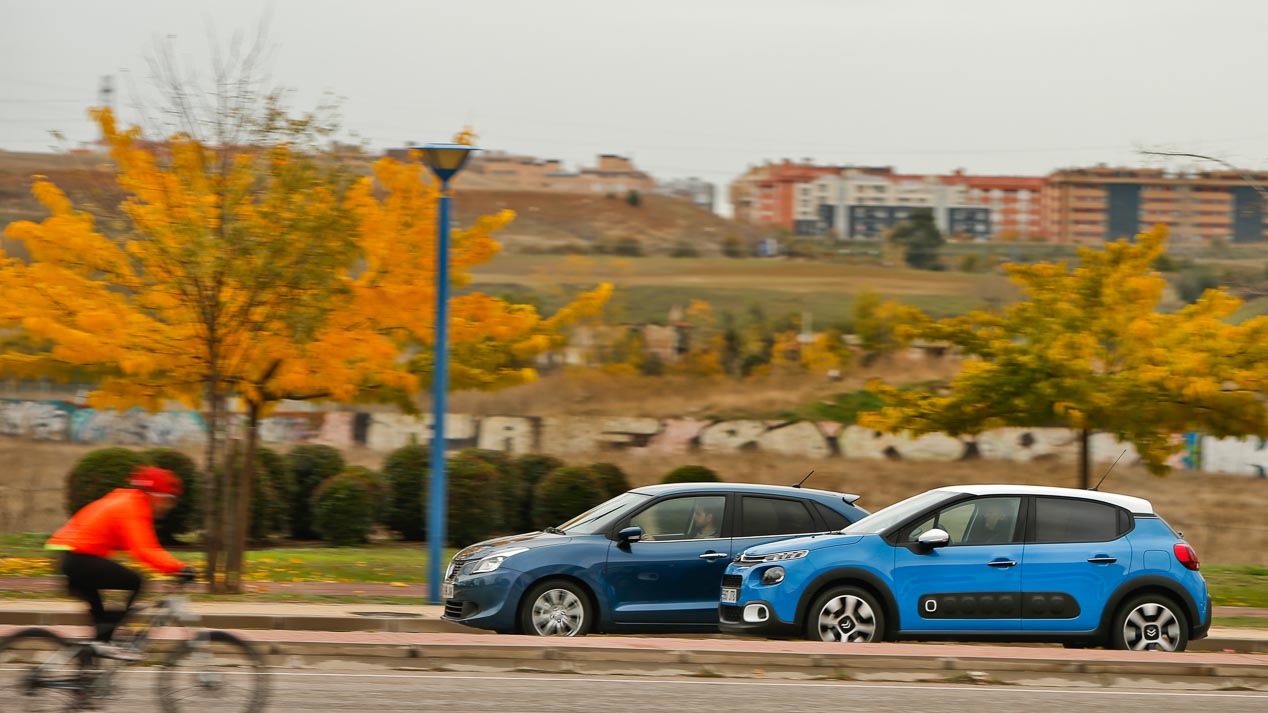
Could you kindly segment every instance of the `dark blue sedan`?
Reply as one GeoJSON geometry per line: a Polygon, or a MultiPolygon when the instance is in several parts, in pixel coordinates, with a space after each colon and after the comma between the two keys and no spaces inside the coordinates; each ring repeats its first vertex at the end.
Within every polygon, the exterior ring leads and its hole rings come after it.
{"type": "Polygon", "coordinates": [[[637,488],[616,497],[558,526],[536,532],[479,542],[458,552],[448,567],[442,587],[446,620],[503,633],[574,636],[594,631],[619,633],[712,631],[718,629],[718,595],[722,574],[735,555],[750,547],[803,534],[839,530],[868,514],[854,504],[856,495],[793,487],[726,483],[680,483],[637,488]]]}

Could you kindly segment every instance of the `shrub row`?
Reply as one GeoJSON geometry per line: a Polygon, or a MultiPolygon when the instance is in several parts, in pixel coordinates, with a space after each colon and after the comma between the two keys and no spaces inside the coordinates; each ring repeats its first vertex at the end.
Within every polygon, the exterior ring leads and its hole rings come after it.
{"type": "MultiPolygon", "coordinates": [[[[405,540],[425,540],[429,507],[430,453],[426,446],[412,445],[395,450],[385,460],[382,472],[347,464],[339,450],[325,445],[303,444],[283,455],[269,448],[258,448],[252,495],[250,537],[255,544],[281,534],[296,539],[320,539],[340,546],[365,542],[378,525],[395,532],[405,540]]],[[[464,546],[494,536],[530,531],[557,525],[631,488],[625,473],[615,464],[569,465],[550,455],[530,454],[515,457],[499,451],[469,449],[447,457],[447,533],[450,546],[464,546]]],[[[86,454],[68,475],[66,493],[69,513],[123,485],[136,465],[150,464],[171,469],[185,481],[186,493],[170,516],[156,525],[163,542],[173,544],[177,535],[199,529],[202,477],[191,458],[170,448],[135,451],[124,448],[104,448],[86,454]]],[[[667,473],[662,482],[718,481],[716,473],[701,466],[684,466],[667,473]]]]}

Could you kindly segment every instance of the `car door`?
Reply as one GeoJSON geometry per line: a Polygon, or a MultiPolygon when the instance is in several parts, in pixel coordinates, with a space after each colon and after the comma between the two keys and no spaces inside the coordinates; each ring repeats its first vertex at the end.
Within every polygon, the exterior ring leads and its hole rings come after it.
{"type": "Polygon", "coordinates": [[[728,529],[730,495],[713,492],[661,498],[651,503],[618,527],[631,525],[643,528],[644,535],[642,541],[609,547],[606,576],[614,621],[618,623],[662,624],[716,624],[718,599],[722,574],[732,558],[732,547],[728,529]]]}
{"type": "Polygon", "coordinates": [[[1132,549],[1125,535],[1132,519],[1126,511],[1107,503],[1076,498],[1035,496],[1033,508],[1033,524],[1024,549],[1022,573],[1022,622],[1024,631],[1078,632],[1093,631],[1099,626],[1103,609],[1109,597],[1127,578],[1131,565],[1132,549]]]}
{"type": "Polygon", "coordinates": [[[899,530],[894,541],[893,592],[899,607],[902,632],[957,633],[1014,633],[1020,630],[1020,608],[1023,517],[1024,498],[1017,496],[984,496],[956,502],[925,516],[899,530]],[[935,528],[945,530],[950,536],[949,544],[933,549],[924,548],[916,543],[919,534],[935,528]]]}

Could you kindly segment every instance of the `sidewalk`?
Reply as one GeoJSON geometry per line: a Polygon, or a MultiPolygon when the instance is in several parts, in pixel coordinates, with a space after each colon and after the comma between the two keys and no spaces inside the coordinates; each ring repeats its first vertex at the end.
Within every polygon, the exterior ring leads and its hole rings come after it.
{"type": "MultiPolygon", "coordinates": [[[[1209,637],[1191,644],[1188,652],[1177,654],[1090,649],[1068,650],[1058,646],[892,643],[848,647],[809,641],[772,641],[711,634],[692,636],[590,636],[572,639],[496,635],[441,620],[442,606],[359,603],[284,603],[249,601],[193,601],[205,627],[230,630],[260,645],[273,665],[288,667],[371,666],[385,670],[520,671],[595,674],[726,676],[846,679],[864,681],[952,681],[1030,685],[1144,686],[1163,679],[1171,685],[1196,690],[1217,690],[1233,686],[1268,692],[1268,629],[1214,627],[1209,637]]],[[[68,599],[0,599],[0,637],[20,626],[50,626],[69,636],[86,636],[84,605],[68,599]]],[[[332,593],[348,586],[334,583],[294,583],[295,594],[332,593]]],[[[355,584],[364,592],[410,592],[425,602],[425,586],[398,587],[355,584]]],[[[1268,610],[1216,607],[1217,616],[1268,616],[1268,610]]],[[[25,591],[50,591],[45,581],[33,580],[25,591]]],[[[13,580],[0,580],[1,590],[13,580]]]]}

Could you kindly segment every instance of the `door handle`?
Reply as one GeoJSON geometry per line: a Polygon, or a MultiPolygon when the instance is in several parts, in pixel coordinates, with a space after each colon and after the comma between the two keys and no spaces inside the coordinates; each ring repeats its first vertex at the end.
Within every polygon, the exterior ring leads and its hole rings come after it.
{"type": "Polygon", "coordinates": [[[1103,556],[1097,556],[1092,558],[1087,559],[1087,562],[1097,564],[1106,564],[1115,563],[1118,559],[1115,557],[1103,556]]]}
{"type": "Polygon", "coordinates": [[[988,565],[992,567],[1006,568],[1015,566],[1018,562],[1011,560],[1007,560],[1002,559],[989,562],[988,565]]]}
{"type": "Polygon", "coordinates": [[[727,558],[731,556],[727,553],[715,552],[705,552],[707,553],[700,554],[699,557],[706,560],[715,560],[721,558],[727,558]]]}

